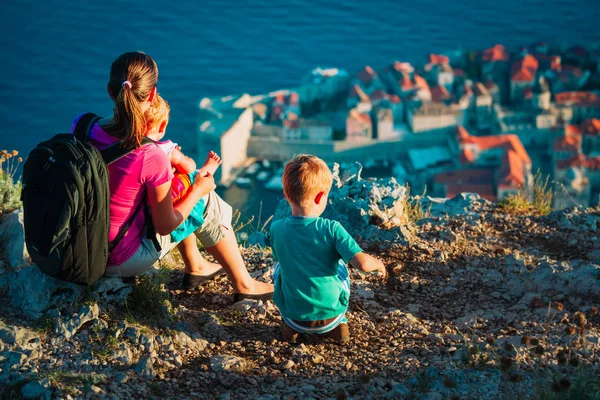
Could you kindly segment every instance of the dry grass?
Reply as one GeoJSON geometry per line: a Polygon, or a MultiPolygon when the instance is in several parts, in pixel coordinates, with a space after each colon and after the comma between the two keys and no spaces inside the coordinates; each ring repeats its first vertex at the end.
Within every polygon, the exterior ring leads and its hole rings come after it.
{"type": "Polygon", "coordinates": [[[11,151],[1,150],[0,153],[0,216],[1,216],[21,207],[20,195],[21,193],[21,181],[14,182],[15,175],[20,164],[23,161],[16,150],[11,151]]]}
{"type": "Polygon", "coordinates": [[[549,185],[549,176],[544,177],[538,169],[534,177],[533,181],[530,186],[519,190],[517,194],[511,195],[498,203],[501,209],[512,214],[516,214],[520,215],[534,213],[541,215],[548,215],[552,210],[552,202],[554,195],[552,188],[549,185]]]}

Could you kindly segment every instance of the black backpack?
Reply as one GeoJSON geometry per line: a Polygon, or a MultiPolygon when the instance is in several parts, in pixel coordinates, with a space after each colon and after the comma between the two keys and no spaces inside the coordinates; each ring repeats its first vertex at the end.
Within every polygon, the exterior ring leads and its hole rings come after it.
{"type": "MultiPolygon", "coordinates": [[[[23,171],[23,188],[21,198],[23,203],[25,240],[28,251],[33,261],[44,273],[61,280],[84,285],[91,285],[104,274],[108,256],[125,234],[142,206],[146,212],[143,200],[112,242],[108,243],[109,223],[109,182],[107,165],[132,152],[117,143],[100,152],[88,139],[92,127],[101,118],[90,112],[82,116],[75,127],[74,134],[58,134],[49,140],[39,143],[26,160],[23,171]]],[[[151,143],[146,137],[142,144],[151,143]]]]}

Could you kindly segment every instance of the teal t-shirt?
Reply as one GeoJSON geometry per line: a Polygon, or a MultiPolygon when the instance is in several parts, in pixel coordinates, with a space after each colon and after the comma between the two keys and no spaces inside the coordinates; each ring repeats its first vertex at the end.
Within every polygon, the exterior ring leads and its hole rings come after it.
{"type": "Polygon", "coordinates": [[[346,263],[362,250],[339,222],[317,217],[291,217],[273,222],[271,229],[271,241],[274,259],[280,262],[280,271],[275,283],[273,300],[282,314],[291,319],[301,321],[314,321],[332,318],[345,312],[349,303],[349,296],[343,289],[337,274],[337,270],[340,259],[346,263]]]}

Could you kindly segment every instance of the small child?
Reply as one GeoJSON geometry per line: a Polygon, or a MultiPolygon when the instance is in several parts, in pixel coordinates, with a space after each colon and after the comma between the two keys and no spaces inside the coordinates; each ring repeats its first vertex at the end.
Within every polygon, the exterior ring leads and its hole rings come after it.
{"type": "MultiPolygon", "coordinates": [[[[207,173],[213,176],[222,161],[219,156],[211,150],[204,164],[200,170],[196,170],[196,164],[194,160],[184,155],[177,144],[169,140],[160,141],[165,135],[170,113],[170,108],[168,104],[158,93],[145,114],[146,124],[146,136],[154,141],[168,155],[175,174],[171,184],[171,193],[174,206],[184,199],[198,172],[207,173]]],[[[196,204],[189,217],[177,228],[171,234],[172,240],[179,242],[202,226],[204,220],[203,215],[207,201],[208,195],[196,204]]]]}
{"type": "Polygon", "coordinates": [[[385,278],[386,270],[381,261],[364,253],[360,247],[339,222],[319,217],[325,209],[332,184],[332,174],[324,161],[314,156],[303,154],[295,157],[285,165],[282,179],[285,197],[292,209],[292,216],[282,220],[275,221],[271,227],[271,241],[274,259],[278,261],[274,273],[274,302],[278,307],[284,322],[283,337],[286,341],[295,342],[299,333],[327,334],[342,344],[349,340],[349,331],[345,315],[349,304],[350,290],[349,274],[346,266],[347,262],[365,272],[378,272],[385,278]]]}

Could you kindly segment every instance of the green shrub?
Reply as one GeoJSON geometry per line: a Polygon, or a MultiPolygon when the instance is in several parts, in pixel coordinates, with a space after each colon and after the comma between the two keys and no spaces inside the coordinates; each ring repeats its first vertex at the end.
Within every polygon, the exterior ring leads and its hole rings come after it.
{"type": "Polygon", "coordinates": [[[6,150],[0,150],[0,216],[1,216],[21,207],[20,195],[21,193],[21,181],[14,182],[14,177],[18,168],[19,164],[23,161],[21,157],[18,157],[18,152],[14,150],[10,152],[6,150]]]}

